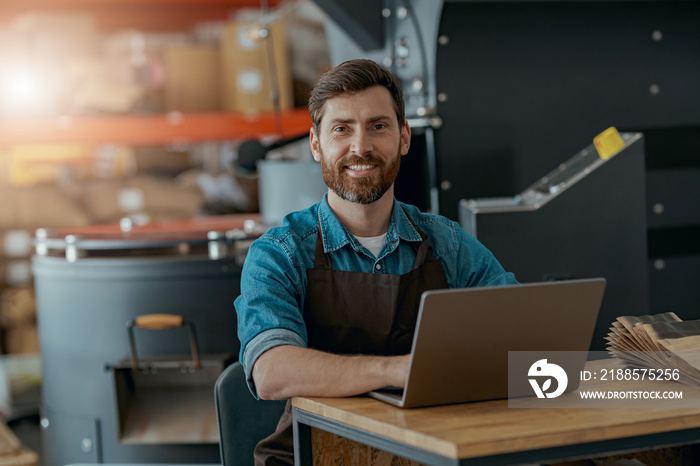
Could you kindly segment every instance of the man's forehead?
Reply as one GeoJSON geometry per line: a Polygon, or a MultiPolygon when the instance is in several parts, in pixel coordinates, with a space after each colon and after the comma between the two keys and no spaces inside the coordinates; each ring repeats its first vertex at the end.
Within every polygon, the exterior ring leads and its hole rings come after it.
{"type": "Polygon", "coordinates": [[[362,91],[342,94],[329,99],[325,103],[323,107],[323,119],[327,121],[343,121],[374,120],[378,118],[388,117],[392,117],[396,118],[396,112],[394,103],[390,93],[386,88],[380,86],[376,86],[362,91]]]}

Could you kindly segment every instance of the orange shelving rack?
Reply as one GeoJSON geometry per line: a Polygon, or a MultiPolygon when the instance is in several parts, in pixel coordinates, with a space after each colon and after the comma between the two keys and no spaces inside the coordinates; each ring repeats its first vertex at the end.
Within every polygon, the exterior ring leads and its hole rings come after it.
{"type": "Polygon", "coordinates": [[[224,113],[181,113],[177,112],[149,115],[64,116],[45,119],[22,119],[0,120],[0,146],[30,143],[103,143],[133,145],[162,145],[181,142],[195,142],[257,138],[269,136],[292,137],[308,132],[311,126],[311,121],[306,107],[281,112],[277,115],[271,112],[252,114],[224,113]]]}

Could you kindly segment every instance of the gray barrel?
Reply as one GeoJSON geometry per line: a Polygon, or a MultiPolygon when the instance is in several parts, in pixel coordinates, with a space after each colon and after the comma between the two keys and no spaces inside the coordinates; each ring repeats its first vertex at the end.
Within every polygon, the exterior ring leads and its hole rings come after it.
{"type": "MultiPolygon", "coordinates": [[[[195,325],[201,353],[229,353],[234,361],[239,351],[233,302],[239,293],[240,275],[246,248],[257,233],[242,228],[242,218],[231,216],[229,224],[218,218],[212,230],[201,224],[182,232],[154,228],[141,230],[129,228],[125,231],[37,232],[36,253],[32,260],[37,300],[37,310],[43,370],[42,415],[45,466],[61,466],[71,463],[220,463],[218,443],[193,441],[179,444],[126,444],[120,441],[119,395],[115,389],[114,372],[109,368],[130,355],[129,339],[126,324],[140,315],[161,313],[178,314],[195,325]]],[[[189,354],[187,330],[183,328],[139,336],[138,345],[140,355],[173,355],[189,354]]],[[[188,413],[183,409],[182,417],[187,419],[188,413]]]]}

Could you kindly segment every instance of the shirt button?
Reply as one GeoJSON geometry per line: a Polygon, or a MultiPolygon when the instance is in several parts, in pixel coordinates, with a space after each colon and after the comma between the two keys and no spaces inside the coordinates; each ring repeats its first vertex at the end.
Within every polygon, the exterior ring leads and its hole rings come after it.
{"type": "Polygon", "coordinates": [[[375,266],[375,267],[377,270],[381,270],[382,267],[381,266],[378,262],[375,266]]]}

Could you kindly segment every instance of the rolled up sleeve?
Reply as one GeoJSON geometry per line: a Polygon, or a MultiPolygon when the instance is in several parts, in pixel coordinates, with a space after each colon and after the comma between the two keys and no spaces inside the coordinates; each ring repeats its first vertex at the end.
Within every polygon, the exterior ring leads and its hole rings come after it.
{"type": "Polygon", "coordinates": [[[252,339],[248,344],[241,360],[246,376],[246,381],[251,392],[256,399],[259,399],[252,375],[252,369],[259,356],[268,350],[276,346],[289,345],[301,347],[306,347],[305,343],[298,334],[286,329],[277,328],[264,331],[252,339]]]}
{"type": "Polygon", "coordinates": [[[305,291],[305,279],[300,272],[300,268],[294,266],[279,239],[263,236],[252,244],[245,261],[241,279],[241,293],[234,304],[237,315],[238,336],[241,343],[239,359],[244,368],[251,393],[257,397],[257,393],[252,378],[252,369],[258,357],[267,350],[280,345],[292,345],[305,347],[307,343],[306,329],[303,319],[303,306],[305,291]]]}

